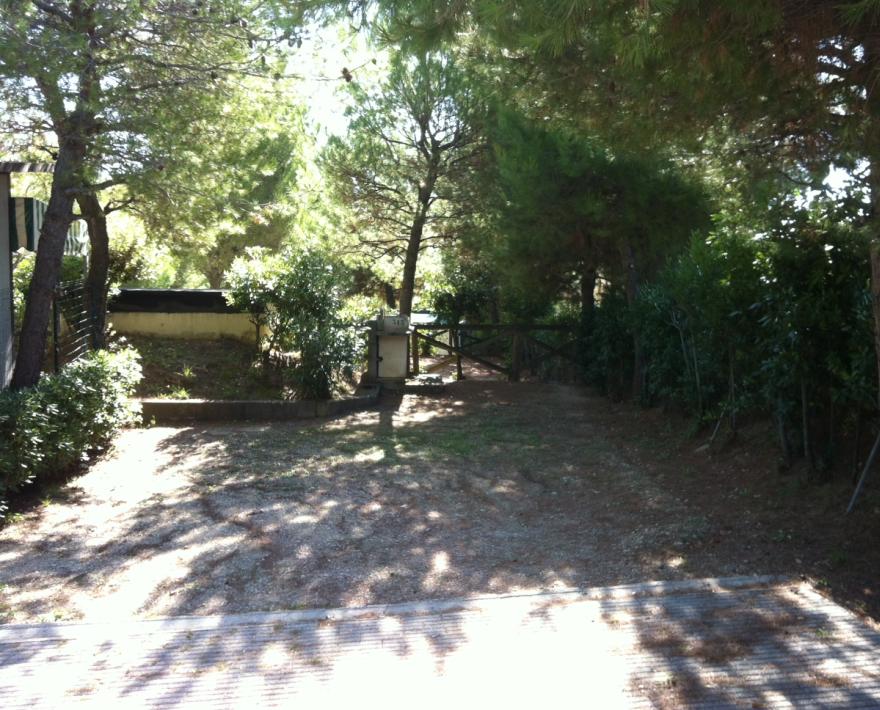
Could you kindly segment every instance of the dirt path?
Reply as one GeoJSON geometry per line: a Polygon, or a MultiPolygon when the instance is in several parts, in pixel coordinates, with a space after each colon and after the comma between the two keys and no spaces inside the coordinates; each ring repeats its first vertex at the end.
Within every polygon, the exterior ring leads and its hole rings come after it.
{"type": "Polygon", "coordinates": [[[362,605],[494,593],[631,583],[645,580],[794,572],[810,564],[795,556],[768,553],[761,540],[762,510],[732,519],[722,500],[710,505],[698,495],[715,484],[681,468],[694,462],[674,455],[680,439],[649,431],[643,440],[626,435],[633,413],[571,387],[466,380],[450,387],[444,397],[385,399],[381,409],[326,422],[197,428],[157,428],[125,432],[118,440],[116,453],[67,486],[60,497],[0,532],[0,618],[16,622],[203,614],[362,605]]]}

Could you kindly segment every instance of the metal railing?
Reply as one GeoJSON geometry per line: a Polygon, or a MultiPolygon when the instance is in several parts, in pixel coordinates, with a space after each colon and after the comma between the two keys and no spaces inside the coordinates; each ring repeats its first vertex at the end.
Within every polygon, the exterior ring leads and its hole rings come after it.
{"type": "Polygon", "coordinates": [[[90,316],[85,280],[62,283],[56,289],[53,301],[52,340],[52,354],[54,371],[58,372],[61,367],[80,358],[94,347],[94,319],[90,316]]]}

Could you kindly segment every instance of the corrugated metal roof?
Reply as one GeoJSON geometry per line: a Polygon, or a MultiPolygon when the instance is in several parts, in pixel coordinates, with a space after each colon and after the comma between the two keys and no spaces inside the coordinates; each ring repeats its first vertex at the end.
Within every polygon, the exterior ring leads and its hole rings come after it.
{"type": "Polygon", "coordinates": [[[19,162],[0,162],[0,173],[54,173],[55,163],[19,162]]]}

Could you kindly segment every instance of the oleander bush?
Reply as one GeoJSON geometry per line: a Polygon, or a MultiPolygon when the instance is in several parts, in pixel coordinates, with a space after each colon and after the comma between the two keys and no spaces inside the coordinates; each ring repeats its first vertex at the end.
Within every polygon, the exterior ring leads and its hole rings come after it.
{"type": "Polygon", "coordinates": [[[55,477],[80,462],[88,460],[90,454],[105,446],[122,427],[137,422],[140,406],[131,400],[135,388],[141,377],[141,370],[136,351],[128,349],[116,352],[96,351],[62,369],[59,373],[44,376],[35,387],[18,391],[3,391],[0,395],[0,518],[5,510],[4,498],[39,480],[55,477]]]}
{"type": "Polygon", "coordinates": [[[227,298],[232,304],[249,312],[258,332],[262,333],[260,347],[267,354],[290,353],[294,360],[282,371],[297,399],[329,399],[343,380],[353,377],[355,367],[361,357],[359,341],[352,315],[345,307],[344,298],[348,277],[344,270],[318,252],[306,250],[289,250],[275,256],[253,248],[246,256],[236,260],[227,275],[231,288],[227,298]]]}

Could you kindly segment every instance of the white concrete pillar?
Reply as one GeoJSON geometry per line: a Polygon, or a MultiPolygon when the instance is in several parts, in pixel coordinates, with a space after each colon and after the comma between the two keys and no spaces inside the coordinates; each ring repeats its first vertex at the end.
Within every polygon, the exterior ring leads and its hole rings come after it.
{"type": "Polygon", "coordinates": [[[11,379],[13,366],[13,350],[12,275],[12,260],[10,246],[9,221],[10,173],[0,173],[0,389],[5,388],[11,379]]]}

